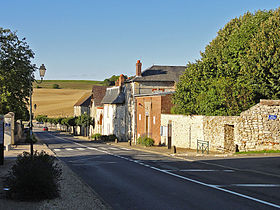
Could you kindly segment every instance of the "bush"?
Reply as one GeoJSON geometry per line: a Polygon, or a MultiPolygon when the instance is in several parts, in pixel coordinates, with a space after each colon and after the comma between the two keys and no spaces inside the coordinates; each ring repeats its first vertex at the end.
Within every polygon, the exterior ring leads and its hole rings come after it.
{"type": "Polygon", "coordinates": [[[57,84],[53,84],[52,87],[54,89],[59,89],[59,85],[57,84]]]}
{"type": "Polygon", "coordinates": [[[106,141],[108,141],[108,136],[106,135],[101,135],[101,140],[106,141]]]}
{"type": "Polygon", "coordinates": [[[108,141],[115,141],[116,137],[117,139],[116,135],[112,134],[108,136],[108,141]]]}
{"type": "Polygon", "coordinates": [[[140,136],[137,140],[137,144],[138,144],[146,146],[153,146],[154,144],[154,140],[151,138],[145,136],[143,137],[140,136]]]}
{"type": "Polygon", "coordinates": [[[93,139],[100,140],[102,135],[98,133],[94,134],[90,137],[93,139]]]}
{"type": "Polygon", "coordinates": [[[58,165],[54,163],[56,157],[48,155],[45,151],[40,152],[35,151],[33,156],[26,152],[18,156],[15,164],[12,168],[8,175],[5,179],[5,187],[10,188],[7,194],[8,198],[20,200],[34,200],[36,201],[46,199],[50,199],[55,198],[59,196],[59,182],[61,174],[61,169],[58,165]]]}
{"type": "Polygon", "coordinates": [[[144,141],[145,146],[153,146],[154,144],[154,140],[151,138],[146,137],[144,141]]]}

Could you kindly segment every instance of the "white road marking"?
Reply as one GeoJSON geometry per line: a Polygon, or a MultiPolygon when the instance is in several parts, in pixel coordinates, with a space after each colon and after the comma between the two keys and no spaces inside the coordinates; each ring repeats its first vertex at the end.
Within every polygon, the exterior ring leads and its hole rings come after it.
{"type": "Polygon", "coordinates": [[[247,187],[280,187],[280,184],[232,184],[229,186],[247,187]]]}
{"type": "Polygon", "coordinates": [[[219,170],[205,169],[180,169],[176,170],[164,170],[167,171],[174,171],[189,172],[220,172],[218,171],[225,172],[234,172],[234,170],[219,170]]]}
{"type": "MultiPolygon", "coordinates": [[[[222,188],[218,186],[209,184],[193,179],[182,176],[174,173],[170,172],[154,167],[151,166],[147,164],[145,164],[141,162],[134,162],[137,164],[142,165],[149,168],[168,174],[172,176],[186,180],[194,183],[198,184],[215,189],[221,191],[225,192],[250,200],[280,209],[280,205],[279,205],[262,200],[249,196],[239,193],[229,190],[222,188]]],[[[109,152],[96,149],[94,150],[105,153],[131,162],[133,162],[135,161],[126,157],[120,156],[109,152]]],[[[68,140],[66,140],[60,137],[55,136],[55,137],[67,142],[70,142],[80,146],[84,146],[84,145],[68,140]]],[[[54,136],[54,135],[48,133],[49,135],[54,136]]]]}
{"type": "Polygon", "coordinates": [[[66,150],[70,151],[74,150],[71,148],[66,148],[66,150]]]}
{"type": "Polygon", "coordinates": [[[84,148],[76,148],[77,150],[81,150],[82,151],[86,149],[84,148]]]}
{"type": "Polygon", "coordinates": [[[107,148],[101,147],[100,147],[97,149],[107,150],[107,148]]]}
{"type": "Polygon", "coordinates": [[[121,149],[129,151],[131,151],[131,149],[121,147],[121,149]]]}
{"type": "Polygon", "coordinates": [[[86,147],[91,150],[95,150],[95,148],[90,147],[86,147]]]}
{"type": "Polygon", "coordinates": [[[61,151],[61,149],[52,149],[55,151],[61,151]]]}

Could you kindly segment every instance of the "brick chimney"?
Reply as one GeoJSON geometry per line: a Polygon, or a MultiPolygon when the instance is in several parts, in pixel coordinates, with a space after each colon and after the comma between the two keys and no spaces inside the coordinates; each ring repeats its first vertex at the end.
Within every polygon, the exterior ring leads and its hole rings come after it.
{"type": "Polygon", "coordinates": [[[119,84],[118,86],[122,86],[124,83],[124,76],[125,75],[121,74],[118,80],[119,84]]]}
{"type": "Polygon", "coordinates": [[[141,68],[142,64],[139,59],[138,61],[137,59],[136,68],[136,76],[141,76],[141,68]]]}

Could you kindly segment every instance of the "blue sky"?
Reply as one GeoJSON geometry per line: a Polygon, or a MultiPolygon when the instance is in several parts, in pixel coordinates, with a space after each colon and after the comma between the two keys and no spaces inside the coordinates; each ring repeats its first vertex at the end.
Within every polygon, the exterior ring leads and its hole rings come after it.
{"type": "Polygon", "coordinates": [[[280,4],[279,0],[237,0],[233,1],[223,0],[201,0],[197,1],[189,0],[94,0],[1,0],[0,27],[15,30],[20,38],[26,37],[28,43],[35,54],[34,63],[39,67],[43,62],[48,70],[44,79],[72,79],[103,80],[113,75],[125,74],[129,76],[135,75],[135,64],[138,58],[143,64],[143,70],[155,64],[164,65],[185,65],[200,58],[200,51],[204,51],[205,46],[216,36],[218,30],[233,18],[238,17],[248,11],[253,12],[259,9],[263,10],[276,9],[280,4]]]}

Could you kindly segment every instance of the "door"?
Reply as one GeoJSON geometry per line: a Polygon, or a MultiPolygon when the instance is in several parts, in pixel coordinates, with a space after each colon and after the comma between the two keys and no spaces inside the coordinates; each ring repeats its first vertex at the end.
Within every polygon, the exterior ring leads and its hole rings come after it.
{"type": "Polygon", "coordinates": [[[168,123],[168,142],[167,146],[168,144],[168,149],[171,149],[172,141],[172,123],[170,120],[168,123]]]}
{"type": "Polygon", "coordinates": [[[235,151],[234,140],[234,125],[225,125],[224,130],[224,149],[227,151],[233,152],[235,151]]]}

